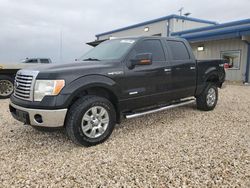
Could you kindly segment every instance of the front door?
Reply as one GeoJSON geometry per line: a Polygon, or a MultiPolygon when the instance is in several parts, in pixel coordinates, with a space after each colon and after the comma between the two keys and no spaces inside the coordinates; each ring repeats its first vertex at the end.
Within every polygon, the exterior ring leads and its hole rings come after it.
{"type": "Polygon", "coordinates": [[[145,39],[139,42],[130,53],[126,61],[127,65],[131,59],[134,59],[137,54],[148,53],[152,54],[152,65],[140,65],[136,66],[132,69],[129,69],[126,65],[125,70],[126,78],[126,82],[123,86],[124,95],[127,101],[123,104],[128,106],[123,108],[133,109],[154,105],[160,104],[167,99],[166,92],[169,89],[171,81],[171,74],[165,71],[169,64],[165,53],[166,51],[162,42],[160,39],[145,39]]]}

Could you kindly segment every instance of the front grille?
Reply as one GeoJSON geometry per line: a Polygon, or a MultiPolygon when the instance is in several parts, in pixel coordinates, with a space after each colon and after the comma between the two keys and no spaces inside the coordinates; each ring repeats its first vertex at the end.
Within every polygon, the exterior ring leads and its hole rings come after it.
{"type": "Polygon", "coordinates": [[[21,70],[17,72],[15,80],[15,84],[14,95],[18,98],[25,100],[32,100],[33,98],[33,92],[34,84],[36,77],[38,73],[38,71],[29,71],[21,70]]]}

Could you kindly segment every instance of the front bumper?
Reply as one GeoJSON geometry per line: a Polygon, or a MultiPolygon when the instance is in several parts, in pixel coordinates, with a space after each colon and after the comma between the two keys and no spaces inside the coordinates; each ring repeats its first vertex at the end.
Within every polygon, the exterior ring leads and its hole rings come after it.
{"type": "Polygon", "coordinates": [[[11,101],[9,107],[12,115],[15,119],[29,125],[43,127],[63,127],[67,112],[67,109],[52,110],[38,109],[25,108],[14,104],[11,101]]]}

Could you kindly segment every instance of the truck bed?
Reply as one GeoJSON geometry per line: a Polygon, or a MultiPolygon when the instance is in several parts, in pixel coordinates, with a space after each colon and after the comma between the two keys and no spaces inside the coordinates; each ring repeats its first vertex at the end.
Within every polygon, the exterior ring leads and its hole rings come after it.
{"type": "Polygon", "coordinates": [[[220,76],[218,82],[218,87],[222,87],[222,83],[223,83],[225,79],[225,75],[224,64],[227,63],[226,60],[216,59],[211,59],[209,60],[197,60],[197,88],[196,93],[200,93],[203,88],[204,88],[204,84],[207,77],[211,76],[213,73],[214,72],[215,74],[220,76]],[[206,73],[211,72],[208,74],[206,73]]]}

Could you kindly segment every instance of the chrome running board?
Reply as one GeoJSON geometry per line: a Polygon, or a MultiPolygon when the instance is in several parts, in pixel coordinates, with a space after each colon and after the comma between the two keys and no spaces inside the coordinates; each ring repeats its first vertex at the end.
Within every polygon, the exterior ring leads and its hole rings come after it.
{"type": "Polygon", "coordinates": [[[194,98],[190,98],[188,99],[184,99],[178,102],[179,103],[172,104],[167,106],[154,109],[142,112],[126,115],[125,116],[126,119],[130,119],[135,118],[149,114],[150,114],[162,111],[171,109],[183,106],[194,103],[197,100],[194,98]]]}

